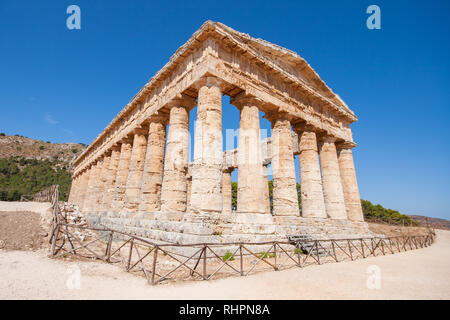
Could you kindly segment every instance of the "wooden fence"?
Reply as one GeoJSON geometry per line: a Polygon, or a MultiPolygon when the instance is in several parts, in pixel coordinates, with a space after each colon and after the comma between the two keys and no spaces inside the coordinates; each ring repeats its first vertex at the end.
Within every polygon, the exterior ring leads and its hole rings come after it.
{"type": "Polygon", "coordinates": [[[425,235],[376,238],[303,240],[281,242],[280,241],[253,243],[227,243],[169,244],[155,243],[143,238],[106,228],[96,228],[82,227],[66,223],[56,214],[58,220],[53,227],[51,253],[54,258],[69,258],[74,255],[79,258],[96,259],[115,264],[121,265],[126,271],[143,274],[150,285],[170,281],[195,280],[207,280],[235,275],[244,276],[258,272],[272,270],[279,270],[297,267],[303,268],[310,265],[361,259],[369,257],[390,254],[427,247],[434,242],[435,234],[431,233],[425,235]]]}
{"type": "Polygon", "coordinates": [[[244,276],[258,272],[272,270],[279,270],[297,267],[302,268],[311,265],[362,259],[369,257],[396,253],[430,246],[434,242],[435,234],[432,230],[426,235],[388,237],[384,238],[328,239],[315,240],[299,238],[294,240],[252,243],[218,243],[172,244],[156,243],[143,238],[107,228],[92,228],[68,223],[65,215],[60,212],[58,202],[59,188],[54,186],[51,195],[46,194],[53,205],[53,220],[50,241],[52,258],[94,259],[120,265],[128,272],[141,274],[153,285],[169,281],[198,280],[207,280],[221,278],[235,275],[244,276]]]}

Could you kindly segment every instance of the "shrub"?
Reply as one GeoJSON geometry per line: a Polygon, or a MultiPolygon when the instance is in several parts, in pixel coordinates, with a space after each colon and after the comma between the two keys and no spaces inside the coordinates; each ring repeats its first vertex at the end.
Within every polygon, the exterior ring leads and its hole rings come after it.
{"type": "Polygon", "coordinates": [[[231,253],[233,252],[227,251],[223,257],[222,256],[223,261],[233,261],[234,259],[234,255],[231,253]]]}
{"type": "Polygon", "coordinates": [[[380,205],[381,204],[374,205],[369,201],[361,199],[361,203],[363,212],[366,220],[371,221],[382,221],[390,224],[412,226],[418,225],[417,222],[407,215],[401,214],[398,211],[390,209],[387,209],[380,205]]]}
{"type": "Polygon", "coordinates": [[[271,258],[275,257],[274,256],[274,253],[266,252],[261,252],[259,256],[260,259],[271,258]]]}
{"type": "Polygon", "coordinates": [[[298,254],[305,254],[307,253],[303,250],[298,248],[295,248],[294,253],[296,254],[300,253],[298,254]]]}
{"type": "Polygon", "coordinates": [[[41,145],[39,148],[39,150],[44,150],[45,148],[45,147],[41,145]]]}

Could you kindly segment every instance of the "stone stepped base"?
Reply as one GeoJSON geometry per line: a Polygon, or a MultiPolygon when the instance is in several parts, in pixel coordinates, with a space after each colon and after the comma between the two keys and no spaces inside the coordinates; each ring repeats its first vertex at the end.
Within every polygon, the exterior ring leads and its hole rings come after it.
{"type": "Polygon", "coordinates": [[[347,220],[340,220],[309,218],[294,216],[273,216],[269,214],[236,213],[226,214],[203,214],[159,212],[153,213],[103,213],[86,213],[88,220],[93,227],[105,227],[133,235],[149,239],[154,242],[180,244],[215,243],[248,243],[278,241],[284,242],[288,240],[288,235],[304,235],[311,239],[333,239],[371,237],[376,236],[370,232],[366,222],[354,222],[347,220]]]}

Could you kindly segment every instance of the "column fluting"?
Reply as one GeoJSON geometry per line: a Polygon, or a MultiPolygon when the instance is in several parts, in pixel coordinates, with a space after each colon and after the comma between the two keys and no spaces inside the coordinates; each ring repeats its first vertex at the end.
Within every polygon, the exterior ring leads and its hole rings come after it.
{"type": "Polygon", "coordinates": [[[230,102],[240,109],[240,120],[238,150],[238,178],[237,211],[248,213],[266,213],[264,197],[263,167],[261,157],[261,146],[260,129],[259,110],[257,106],[258,101],[251,96],[239,95],[230,102]]]}
{"type": "Polygon", "coordinates": [[[198,94],[198,100],[197,119],[195,128],[194,159],[192,170],[191,210],[193,213],[208,212],[222,212],[223,201],[221,192],[222,186],[223,143],[222,130],[222,94],[220,85],[215,78],[208,77],[200,86],[198,94]]]}
{"type": "Polygon", "coordinates": [[[147,144],[147,138],[148,128],[139,128],[134,131],[133,145],[130,160],[124,199],[125,204],[124,209],[128,212],[134,213],[138,212],[140,200],[141,186],[142,179],[145,161],[146,152],[147,144]]]}
{"type": "Polygon", "coordinates": [[[99,177],[99,184],[97,188],[94,206],[94,211],[97,212],[103,211],[102,201],[105,193],[105,189],[107,177],[111,156],[112,155],[108,154],[106,155],[105,155],[102,162],[101,169],[99,177]]]}
{"type": "Polygon", "coordinates": [[[320,137],[318,145],[319,149],[322,179],[325,206],[328,217],[335,219],[346,219],[347,217],[342,186],[339,166],[337,158],[337,153],[335,145],[335,137],[326,136],[320,137]]]}
{"type": "Polygon", "coordinates": [[[124,198],[127,180],[132,148],[132,143],[131,139],[127,138],[121,142],[121,146],[120,155],[115,184],[113,199],[111,207],[111,211],[116,212],[120,212],[123,207],[124,203],[124,198]]]}
{"type": "Polygon", "coordinates": [[[163,176],[164,158],[166,134],[166,128],[167,118],[158,116],[160,117],[151,117],[149,125],[148,138],[144,169],[142,180],[140,206],[139,210],[142,212],[152,212],[159,211],[161,207],[161,188],[163,176]]]}
{"type": "Polygon", "coordinates": [[[189,111],[184,105],[183,101],[178,101],[171,107],[170,111],[169,126],[165,159],[161,196],[161,210],[172,212],[185,212],[187,203],[187,184],[186,175],[188,167],[189,154],[189,111]]]}
{"type": "Polygon", "coordinates": [[[117,172],[120,156],[120,147],[116,146],[111,149],[111,156],[106,178],[105,187],[105,191],[103,195],[102,202],[102,211],[107,212],[111,209],[111,205],[114,192],[116,178],[117,172]]]}
{"type": "Polygon", "coordinates": [[[296,186],[296,180],[294,160],[292,141],[292,137],[290,121],[285,116],[278,114],[272,122],[272,165],[273,187],[273,215],[286,215],[299,216],[299,208],[297,191],[296,186]]]}
{"type": "Polygon", "coordinates": [[[302,209],[302,217],[326,218],[327,216],[325,206],[319,158],[316,134],[311,126],[296,127],[299,140],[299,156],[300,178],[302,209]]]}
{"type": "Polygon", "coordinates": [[[354,221],[364,221],[364,218],[361,203],[359,190],[356,175],[353,156],[352,149],[357,144],[351,143],[341,143],[337,145],[337,152],[341,178],[345,202],[345,205],[348,219],[354,221]]]}

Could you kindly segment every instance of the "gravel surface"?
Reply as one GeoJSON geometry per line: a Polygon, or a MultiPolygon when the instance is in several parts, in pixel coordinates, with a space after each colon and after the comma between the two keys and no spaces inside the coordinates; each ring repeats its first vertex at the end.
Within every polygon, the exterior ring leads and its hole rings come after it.
{"type": "Polygon", "coordinates": [[[450,231],[437,230],[437,240],[431,247],[390,255],[375,257],[349,262],[335,263],[298,269],[293,269],[277,272],[267,272],[241,278],[237,277],[205,282],[193,282],[178,284],[151,286],[147,285],[144,278],[129,274],[112,265],[98,262],[69,262],[48,259],[44,250],[32,252],[0,250],[0,299],[450,299],[450,231]],[[378,270],[380,277],[380,288],[369,289],[366,283],[374,270],[378,270]],[[79,289],[76,282],[78,271],[80,275],[79,289]]]}

